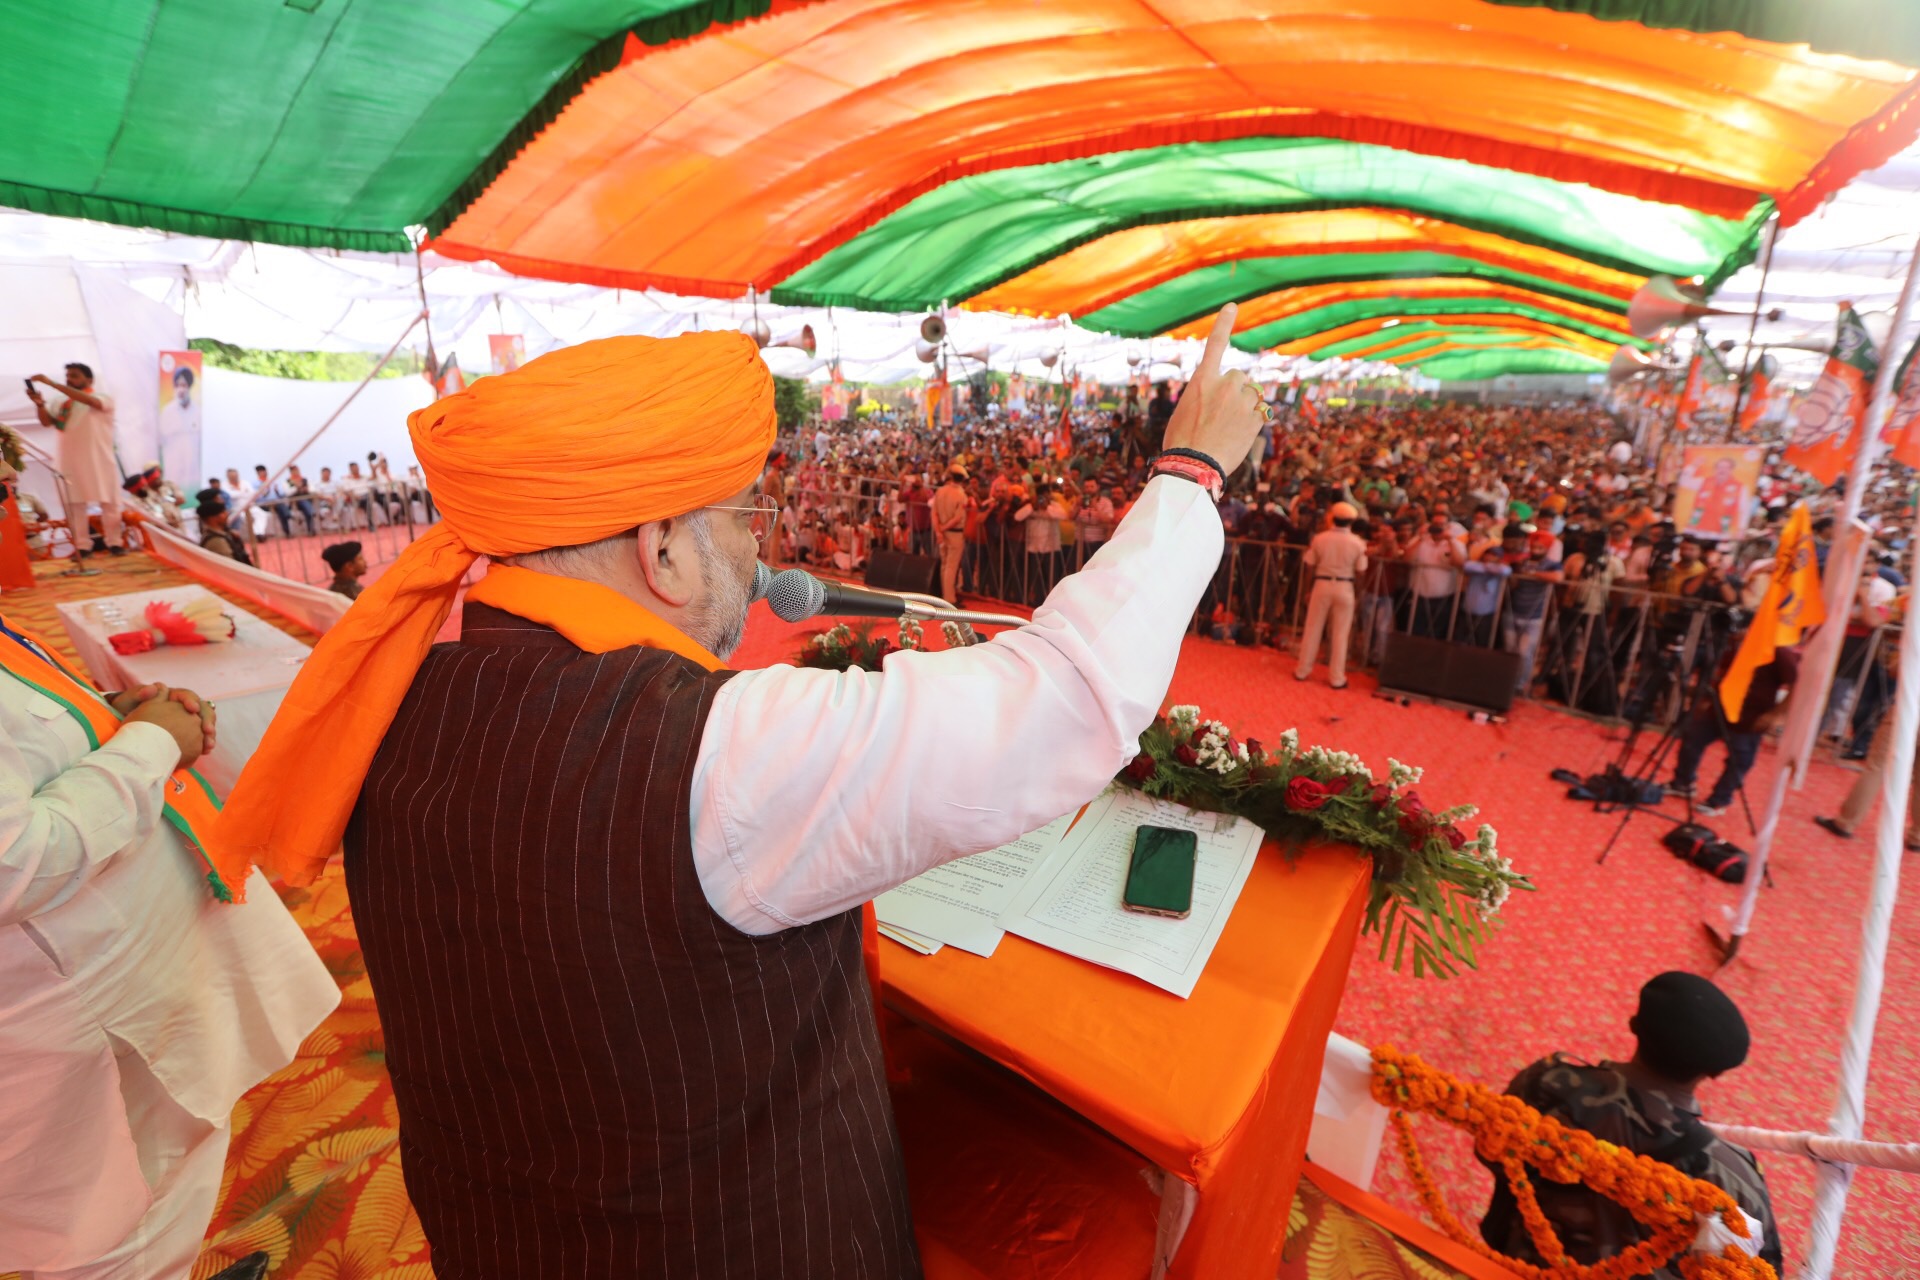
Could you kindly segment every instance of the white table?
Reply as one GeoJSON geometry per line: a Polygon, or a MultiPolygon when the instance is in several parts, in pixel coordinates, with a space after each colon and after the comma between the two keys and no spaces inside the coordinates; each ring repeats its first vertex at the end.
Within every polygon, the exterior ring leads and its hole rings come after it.
{"type": "Polygon", "coordinates": [[[258,746],[287,689],[311,650],[309,646],[194,584],[98,598],[57,605],[63,626],[96,683],[104,690],[117,691],[155,682],[191,690],[217,703],[219,726],[217,749],[194,766],[221,797],[228,795],[244,764],[258,746]],[[143,654],[121,655],[110,646],[109,635],[145,626],[144,608],[156,599],[180,607],[200,597],[212,597],[237,624],[232,643],[191,646],[161,646],[143,654]]]}

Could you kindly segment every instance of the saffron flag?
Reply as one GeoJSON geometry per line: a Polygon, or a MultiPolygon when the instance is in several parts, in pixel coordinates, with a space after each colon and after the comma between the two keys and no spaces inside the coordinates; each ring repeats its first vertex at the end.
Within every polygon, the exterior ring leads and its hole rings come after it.
{"type": "Polygon", "coordinates": [[[1317,427],[1320,421],[1318,406],[1311,394],[1306,394],[1301,401],[1302,415],[1317,427]]]}
{"type": "Polygon", "coordinates": [[[1894,403],[1881,437],[1896,460],[1910,467],[1920,467],[1920,358],[1920,340],[1917,340],[1898,370],[1892,392],[1894,403]]]}
{"type": "Polygon", "coordinates": [[[1743,432],[1751,432],[1757,427],[1759,420],[1766,410],[1772,392],[1769,360],[1764,357],[1756,363],[1751,376],[1737,426],[1743,432]]]}
{"type": "Polygon", "coordinates": [[[1773,661],[1778,648],[1797,644],[1805,630],[1824,622],[1825,610],[1809,514],[1805,504],[1796,505],[1783,530],[1769,588],[1719,689],[1721,704],[1730,722],[1738,719],[1755,672],[1773,661]]]}
{"type": "Polygon", "coordinates": [[[1696,350],[1688,366],[1684,384],[1677,410],[1678,417],[1683,420],[1687,420],[1700,405],[1704,374],[1702,354],[1701,350],[1696,350]]]}
{"type": "Polygon", "coordinates": [[[1071,407],[1069,403],[1063,403],[1055,433],[1054,450],[1056,457],[1063,461],[1069,458],[1072,452],[1071,425],[1071,407]]]}
{"type": "Polygon", "coordinates": [[[1850,465],[1860,445],[1859,423],[1863,420],[1878,362],[1872,341],[1850,303],[1841,306],[1834,345],[1820,378],[1798,408],[1784,460],[1812,475],[1824,485],[1832,484],[1850,465]]]}

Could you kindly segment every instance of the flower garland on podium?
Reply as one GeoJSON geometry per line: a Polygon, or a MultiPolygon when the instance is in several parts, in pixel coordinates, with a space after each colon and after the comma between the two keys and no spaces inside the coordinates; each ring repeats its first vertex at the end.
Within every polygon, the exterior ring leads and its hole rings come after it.
{"type": "Polygon", "coordinates": [[[1243,816],[1294,848],[1319,837],[1356,845],[1372,859],[1373,875],[1363,934],[1380,936],[1380,957],[1398,970],[1409,955],[1415,975],[1455,976],[1461,963],[1473,968],[1476,946],[1488,937],[1510,892],[1534,888],[1498,851],[1496,830],[1482,823],[1470,837],[1459,825],[1477,812],[1470,804],[1432,812],[1413,789],[1422,771],[1390,759],[1388,780],[1379,782],[1357,756],[1316,746],[1302,749],[1295,729],[1282,734],[1276,751],[1255,740],[1239,741],[1221,721],[1203,718],[1197,706],[1175,706],[1141,735],[1141,752],[1117,775],[1119,783],[1193,808],[1243,816]]]}

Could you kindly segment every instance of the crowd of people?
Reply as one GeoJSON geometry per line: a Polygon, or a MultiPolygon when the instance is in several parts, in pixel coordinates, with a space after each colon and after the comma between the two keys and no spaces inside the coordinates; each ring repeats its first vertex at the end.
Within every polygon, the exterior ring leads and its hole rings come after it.
{"type": "MultiPolygon", "coordinates": [[[[1405,401],[1326,407],[1282,404],[1248,461],[1231,477],[1221,506],[1230,544],[1194,624],[1217,639],[1301,650],[1301,676],[1308,679],[1324,632],[1333,685],[1344,685],[1348,645],[1377,662],[1392,631],[1511,652],[1516,694],[1550,698],[1604,717],[1674,710],[1664,653],[1682,646],[1695,667],[1719,661],[1766,589],[1781,522],[1796,501],[1810,503],[1823,566],[1839,495],[1768,456],[1755,490],[1752,522],[1743,536],[1718,519],[1711,475],[1685,529],[1673,517],[1682,477],[1678,447],[1660,454],[1639,447],[1623,420],[1594,400],[1529,406],[1405,401]],[[1337,524],[1347,542],[1311,547],[1337,524]]],[[[891,413],[861,421],[811,422],[782,438],[770,475],[784,508],[777,559],[858,574],[878,550],[940,557],[942,590],[1031,605],[1100,547],[1139,494],[1172,396],[1164,383],[1148,399],[1128,393],[1115,408],[1072,410],[1064,441],[1058,412],[960,417],[946,427],[891,413]]],[[[1875,477],[1864,513],[1875,539],[1849,628],[1828,728],[1851,759],[1863,758],[1891,700],[1890,647],[1876,636],[1902,613],[1906,584],[1898,569],[1912,487],[1888,465],[1875,477]]]]}

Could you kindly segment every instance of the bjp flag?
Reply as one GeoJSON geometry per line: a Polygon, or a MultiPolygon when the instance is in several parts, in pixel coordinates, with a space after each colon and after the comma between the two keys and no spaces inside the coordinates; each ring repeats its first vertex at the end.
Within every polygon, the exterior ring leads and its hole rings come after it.
{"type": "Polygon", "coordinates": [[[1893,390],[1894,404],[1883,431],[1882,440],[1890,449],[1893,457],[1909,467],[1920,467],[1920,358],[1920,340],[1917,341],[1898,370],[1893,390]]]}
{"type": "Polygon", "coordinates": [[[1850,304],[1841,305],[1835,342],[1822,375],[1797,410],[1785,461],[1815,476],[1823,485],[1830,485],[1849,468],[1860,445],[1859,424],[1864,416],[1879,362],[1870,337],[1850,304]]]}
{"type": "Polygon", "coordinates": [[[1730,722],[1738,719],[1755,672],[1773,661],[1778,648],[1797,644],[1805,630],[1818,625],[1826,619],[1809,513],[1803,503],[1795,507],[1784,528],[1769,588],[1719,689],[1721,704],[1730,722]]]}

